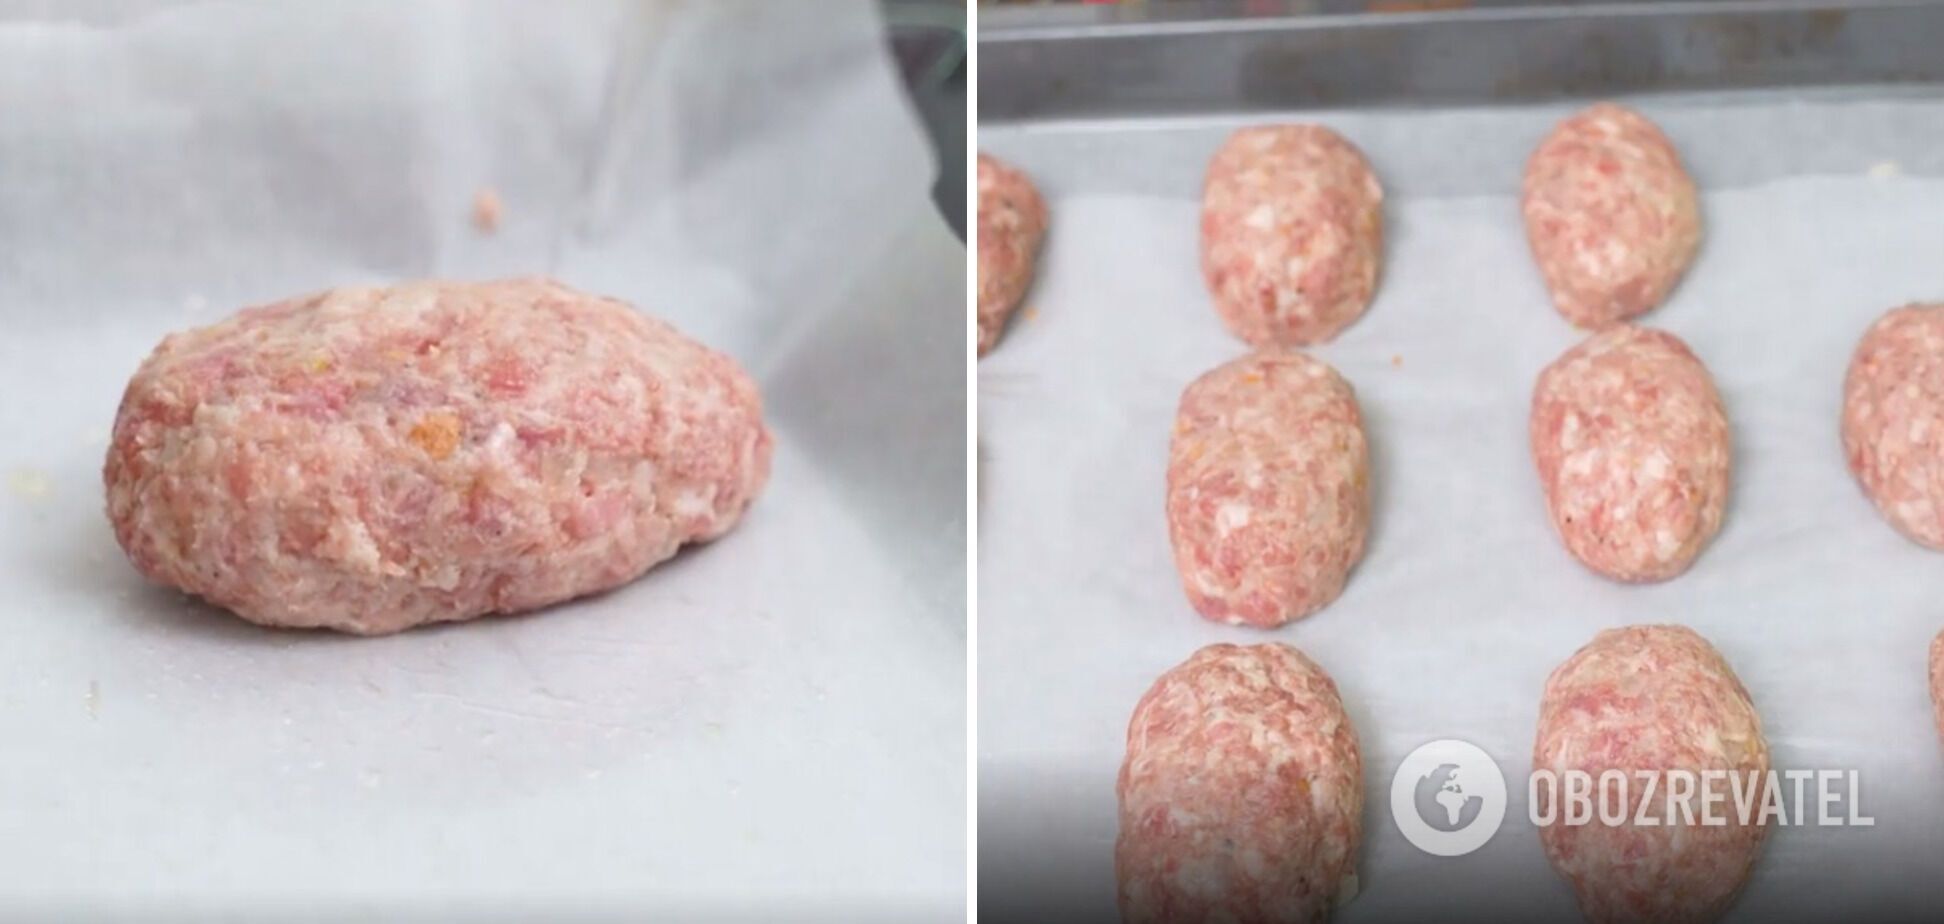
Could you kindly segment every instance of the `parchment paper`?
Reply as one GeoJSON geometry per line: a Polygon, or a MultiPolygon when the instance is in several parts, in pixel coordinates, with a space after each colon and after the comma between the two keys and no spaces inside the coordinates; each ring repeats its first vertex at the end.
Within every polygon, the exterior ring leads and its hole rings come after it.
{"type": "Polygon", "coordinates": [[[884,53],[873,3],[660,2],[656,3],[0,4],[0,628],[0,917],[30,919],[582,919],[941,919],[958,917],[964,897],[964,251],[926,202],[934,167],[884,53]],[[340,284],[539,274],[624,298],[740,359],[761,382],[779,442],[772,481],[741,528],[619,591],[543,613],[369,639],[261,630],[140,580],[116,547],[101,510],[100,465],[122,385],[163,334],[257,303],[340,284]],[[495,235],[472,226],[472,199],[480,189],[496,191],[505,214],[495,235]]]}
{"type": "Polygon", "coordinates": [[[1515,196],[1526,155],[1569,107],[1295,114],[1334,126],[1366,150],[1388,189],[1386,262],[1374,306],[1334,342],[1314,349],[1357,387],[1372,447],[1374,510],[1369,549],[1341,598],[1318,615],[1275,631],[1224,628],[1197,618],[1179,587],[1162,511],[1167,439],[1180,390],[1198,374],[1242,352],[1212,312],[1198,268],[1198,191],[1208,155],[1242,119],[986,127],[979,144],[1036,176],[1049,199],[1051,231],[1025,316],[980,368],[980,907],[1000,919],[1112,919],[1116,776],[1132,707],[1157,676],[1208,643],[1282,641],[1304,648],[1335,676],[1362,741],[1366,786],[1362,888],[1343,921],[1574,918],[1571,891],[1550,872],[1528,814],[1525,783],[1546,674],[1605,626],[1670,621],[1692,625],[1724,651],[1761,711],[1777,769],[1856,769],[1871,828],[1777,828],[1732,919],[1751,921],[1935,913],[1944,876],[1944,774],[1926,686],[1926,645],[1944,623],[1944,559],[1901,538],[1879,517],[1846,470],[1838,435],[1842,377],[1857,338],[1880,313],[1911,300],[1944,298],[1944,104],[1914,96],[1852,91],[1786,98],[1760,93],[1637,100],[1672,136],[1704,191],[1705,240],[1695,267],[1668,304],[1642,319],[1684,337],[1715,374],[1736,440],[1733,491],[1723,530],[1687,575],[1654,587],[1615,585],[1582,568],[1562,549],[1547,519],[1526,443],[1530,389],[1539,370],[1580,338],[1550,307],[1526,247],[1515,196]],[[1505,826],[1479,853],[1446,861],[1417,851],[1397,830],[1388,802],[1392,775],[1408,751],[1437,738],[1464,738],[1494,755],[1512,792],[1505,826]]]}

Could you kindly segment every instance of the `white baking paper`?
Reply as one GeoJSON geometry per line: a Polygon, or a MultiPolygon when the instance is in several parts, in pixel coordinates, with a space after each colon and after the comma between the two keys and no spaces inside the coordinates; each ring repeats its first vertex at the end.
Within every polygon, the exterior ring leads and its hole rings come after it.
{"type": "Polygon", "coordinates": [[[1550,307],[1526,247],[1515,194],[1527,153],[1569,107],[1298,114],[1333,125],[1366,150],[1387,188],[1386,263],[1373,307],[1334,342],[1314,349],[1357,387],[1372,448],[1374,514],[1368,551],[1341,598],[1317,615],[1271,632],[1204,623],[1186,603],[1172,559],[1163,511],[1165,457],[1178,394],[1196,375],[1244,351],[1213,314],[1198,268],[1198,194],[1207,157],[1241,118],[983,127],[980,146],[1032,173],[1048,197],[1052,225],[1027,310],[979,369],[979,776],[981,909],[1000,919],[1110,920],[1114,912],[1115,781],[1132,707],[1156,677],[1207,643],[1281,641],[1302,647],[1335,676],[1362,741],[1366,788],[1361,895],[1343,910],[1343,921],[1573,918],[1571,891],[1550,872],[1528,813],[1526,786],[1541,690],[1548,673],[1603,627],[1642,622],[1685,622],[1713,640],[1739,673],[1763,716],[1776,768],[1857,770],[1868,828],[1777,828],[1732,919],[1829,920],[1866,908],[1930,915],[1944,896],[1944,773],[1926,685],[1926,645],[1944,624],[1944,558],[1902,539],[1878,515],[1846,470],[1838,434],[1842,379],[1855,342],[1878,314],[1914,299],[1944,299],[1944,104],[1912,95],[1854,91],[1808,95],[1743,94],[1639,100],[1672,136],[1704,190],[1705,239],[1695,267],[1667,305],[1641,319],[1681,335],[1715,374],[1736,440],[1733,491],[1723,530],[1688,574],[1663,585],[1622,587],[1581,568],[1551,532],[1525,434],[1531,386],[1541,368],[1580,338],[1550,307]],[[1469,740],[1494,756],[1512,791],[1505,826],[1477,853],[1450,860],[1418,852],[1399,832],[1388,803],[1392,776],[1407,752],[1440,737],[1469,740]]]}
{"type": "Polygon", "coordinates": [[[875,3],[658,2],[654,3],[0,3],[0,628],[0,917],[51,920],[488,919],[951,919],[964,898],[964,252],[926,200],[934,166],[884,51],[875,3]],[[102,512],[100,466],[122,385],[161,336],[253,304],[340,284],[540,274],[625,299],[738,358],[761,382],[778,444],[773,479],[741,527],[617,592],[540,613],[368,639],[262,630],[142,581],[118,551],[102,512]],[[473,199],[487,189],[504,204],[496,234],[473,226],[473,199]]]}

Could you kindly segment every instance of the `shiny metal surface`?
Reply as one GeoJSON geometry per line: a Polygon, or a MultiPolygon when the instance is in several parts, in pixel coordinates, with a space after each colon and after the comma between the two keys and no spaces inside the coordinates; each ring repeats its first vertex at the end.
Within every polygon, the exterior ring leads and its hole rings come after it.
{"type": "Polygon", "coordinates": [[[980,120],[984,122],[1365,106],[1531,102],[1570,97],[1640,93],[1853,85],[1944,84],[1944,4],[1906,0],[1851,0],[1847,2],[1671,2],[1585,5],[1505,5],[1436,9],[1440,1],[1400,3],[1395,11],[1335,13],[1300,4],[1212,1],[1162,5],[979,8],[980,120]]]}

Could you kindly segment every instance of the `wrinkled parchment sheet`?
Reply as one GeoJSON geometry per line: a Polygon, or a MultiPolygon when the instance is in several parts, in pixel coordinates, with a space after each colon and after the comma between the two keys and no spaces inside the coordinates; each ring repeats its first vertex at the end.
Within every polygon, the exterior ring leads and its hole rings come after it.
{"type": "Polygon", "coordinates": [[[0,4],[0,589],[0,831],[0,916],[44,919],[412,919],[416,917],[954,919],[964,901],[964,250],[926,201],[934,165],[882,47],[872,2],[0,4]],[[262,630],[138,578],[104,520],[99,470],[126,377],[164,334],[258,303],[341,284],[541,274],[625,299],[738,358],[761,383],[778,444],[773,479],[741,527],[618,591],[544,612],[371,639],[262,630]],[[472,203],[482,189],[502,202],[497,234],[474,227],[472,203]]]}
{"type": "Polygon", "coordinates": [[[1783,96],[1761,93],[1635,100],[1671,134],[1704,191],[1705,238],[1695,267],[1667,304],[1643,320],[1681,335],[1714,372],[1734,428],[1733,492],[1722,532],[1686,576],[1654,587],[1611,584],[1576,564],[1551,532],[1525,434],[1531,387],[1540,369],[1580,338],[1551,308],[1527,250],[1515,196],[1526,155],[1570,106],[1299,114],[1334,126],[1366,150],[1388,191],[1386,261],[1373,307],[1334,342],[1314,349],[1357,387],[1372,449],[1373,521],[1367,553],[1341,598],[1316,616],[1271,632],[1206,624],[1185,602],[1162,513],[1167,445],[1178,394],[1196,375],[1244,351],[1213,314],[1198,268],[1198,194],[1208,155],[1243,118],[984,127],[980,146],[1032,172],[1048,196],[1052,226],[1025,316],[979,368],[980,840],[982,910],[1050,906],[1087,921],[1113,914],[1114,789],[1129,714],[1152,680],[1206,643],[1282,641],[1302,647],[1335,676],[1362,741],[1366,786],[1362,894],[1343,910],[1346,922],[1445,918],[1466,908],[1511,920],[1574,916],[1571,890],[1551,873],[1528,815],[1526,785],[1542,687],[1549,672],[1605,626],[1668,621],[1692,625],[1723,650],[1762,713],[1776,768],[1858,770],[1869,828],[1776,829],[1732,920],[1824,919],[1863,907],[1936,909],[1944,881],[1944,771],[1926,687],[1926,645],[1944,623],[1944,560],[1893,533],[1847,473],[1838,435],[1842,379],[1854,344],[1878,314],[1911,300],[1944,298],[1944,104],[1905,93],[1847,92],[1783,96]],[[1470,740],[1497,760],[1513,793],[1504,828],[1478,853],[1449,861],[1418,852],[1397,830],[1387,802],[1393,772],[1411,749],[1440,737],[1470,740]]]}

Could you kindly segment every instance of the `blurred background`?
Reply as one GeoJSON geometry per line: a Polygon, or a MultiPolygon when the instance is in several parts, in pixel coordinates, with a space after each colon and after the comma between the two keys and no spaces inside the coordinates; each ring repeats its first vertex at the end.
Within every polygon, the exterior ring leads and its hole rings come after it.
{"type": "Polygon", "coordinates": [[[964,239],[965,217],[967,116],[966,85],[969,60],[967,52],[967,9],[963,0],[882,0],[888,36],[900,74],[924,125],[939,162],[938,177],[933,188],[934,201],[956,234],[964,239]]]}

